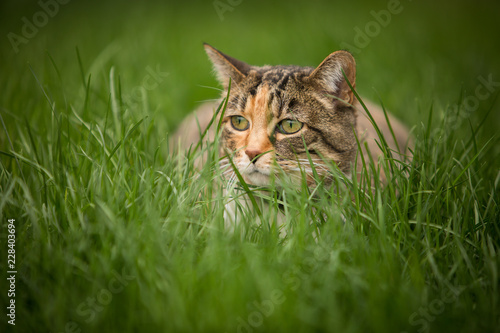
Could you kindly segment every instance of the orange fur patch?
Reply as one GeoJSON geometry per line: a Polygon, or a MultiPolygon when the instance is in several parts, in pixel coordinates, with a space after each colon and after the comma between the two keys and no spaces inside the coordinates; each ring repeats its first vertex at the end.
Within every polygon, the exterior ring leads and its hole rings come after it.
{"type": "Polygon", "coordinates": [[[269,87],[266,85],[262,85],[258,90],[255,96],[249,98],[245,110],[245,117],[251,121],[251,128],[246,138],[245,143],[246,147],[256,149],[264,152],[274,149],[269,138],[270,133],[268,133],[268,123],[270,118],[270,110],[268,109],[269,93],[269,87]]]}

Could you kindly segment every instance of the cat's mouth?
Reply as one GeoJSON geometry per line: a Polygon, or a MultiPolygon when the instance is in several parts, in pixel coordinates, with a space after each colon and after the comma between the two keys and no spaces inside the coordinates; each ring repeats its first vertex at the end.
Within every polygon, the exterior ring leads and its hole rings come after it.
{"type": "Polygon", "coordinates": [[[247,183],[259,186],[265,186],[270,184],[270,171],[265,169],[260,168],[254,165],[255,164],[249,164],[245,169],[243,173],[244,176],[247,183]]]}

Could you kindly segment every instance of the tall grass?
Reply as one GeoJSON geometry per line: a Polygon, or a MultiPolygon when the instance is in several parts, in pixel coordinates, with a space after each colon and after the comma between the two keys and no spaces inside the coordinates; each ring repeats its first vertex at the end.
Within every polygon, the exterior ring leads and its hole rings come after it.
{"type": "Polygon", "coordinates": [[[22,120],[6,128],[9,138],[15,132],[19,139],[1,150],[1,219],[16,218],[18,271],[17,331],[63,331],[69,327],[89,331],[290,331],[442,331],[446,330],[487,331],[498,330],[498,256],[499,246],[498,171],[489,156],[498,142],[498,136],[479,146],[475,139],[477,129],[471,127],[459,141],[445,128],[435,132],[424,123],[414,129],[415,141],[412,160],[395,161],[387,149],[380,165],[391,177],[386,187],[376,181],[378,171],[370,160],[365,162],[360,183],[342,176],[332,167],[334,186],[323,186],[320,180],[316,188],[283,186],[262,196],[261,192],[246,186],[241,189],[255,194],[256,199],[269,202],[258,218],[256,211],[241,209],[239,232],[228,232],[224,227],[224,204],[231,199],[224,195],[217,145],[205,145],[180,154],[168,149],[168,137],[154,126],[156,116],[139,117],[123,102],[120,80],[113,69],[98,84],[90,77],[82,81],[81,97],[67,103],[64,87],[49,91],[34,70],[33,74],[45,99],[38,107],[46,115],[36,127],[22,120]],[[195,161],[200,155],[209,156],[207,162],[197,171],[195,161]],[[286,216],[281,232],[275,218],[282,213],[286,216]],[[115,274],[122,275],[123,288],[116,288],[115,274]],[[98,107],[103,116],[97,118],[89,109],[98,107]],[[271,223],[256,223],[257,219],[271,223]]]}
{"type": "MultiPolygon", "coordinates": [[[[498,332],[500,327],[499,290],[499,139],[496,127],[498,104],[495,91],[471,113],[463,112],[464,101],[474,94],[478,72],[498,80],[494,49],[494,29],[463,25],[464,20],[449,20],[449,16],[477,20],[493,28],[495,11],[479,3],[470,8],[454,1],[454,12],[445,4],[411,3],[358,56],[358,87],[366,93],[373,85],[393,111],[413,126],[414,143],[412,158],[399,160],[387,149],[378,167],[366,159],[360,179],[343,177],[332,164],[333,185],[325,187],[320,178],[316,187],[286,185],[266,191],[239,184],[234,195],[251,193],[261,211],[247,208],[242,198],[238,228],[233,233],[224,226],[225,204],[234,199],[226,195],[216,144],[203,144],[181,153],[169,145],[171,131],[198,99],[213,98],[213,91],[195,85],[211,85],[209,64],[201,50],[202,39],[250,63],[291,63],[311,65],[353,38],[351,29],[371,21],[370,10],[385,9],[387,4],[316,2],[298,5],[242,2],[220,22],[210,2],[187,8],[182,5],[118,6],[113,2],[95,7],[71,2],[17,54],[1,47],[0,108],[0,272],[7,275],[7,219],[16,219],[16,327],[1,321],[1,332],[288,332],[498,332]],[[151,91],[143,84],[149,68],[170,73],[151,91]],[[376,180],[381,172],[392,175],[385,186],[376,180]],[[202,155],[208,158],[202,166],[196,162],[202,155]],[[490,40],[483,44],[478,35],[490,40]]],[[[17,15],[4,20],[2,14],[1,32],[19,31],[17,15]]],[[[6,278],[0,281],[0,298],[3,310],[8,302],[6,278]]],[[[32,13],[19,11],[19,18],[32,13]]]]}

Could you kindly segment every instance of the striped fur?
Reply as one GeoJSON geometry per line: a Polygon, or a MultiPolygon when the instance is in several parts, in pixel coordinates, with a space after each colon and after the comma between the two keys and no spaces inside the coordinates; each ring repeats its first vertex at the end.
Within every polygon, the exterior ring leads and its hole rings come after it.
{"type": "MultiPolygon", "coordinates": [[[[248,65],[224,54],[208,45],[204,46],[213,63],[218,76],[226,90],[230,77],[232,82],[231,93],[225,115],[222,121],[223,127],[221,142],[223,151],[233,158],[235,164],[247,182],[256,185],[266,185],[278,174],[282,174],[281,170],[290,175],[299,177],[302,169],[312,176],[312,171],[308,158],[313,159],[317,173],[324,176],[328,175],[328,167],[324,161],[334,161],[343,172],[348,173],[355,156],[357,145],[353,130],[356,126],[355,110],[352,106],[353,96],[343,76],[342,69],[351,83],[355,85],[355,63],[353,58],[347,51],[339,51],[332,54],[317,68],[293,66],[269,66],[257,67],[248,65]],[[278,123],[286,119],[294,119],[303,124],[302,130],[292,134],[284,134],[277,130],[278,123]],[[231,125],[232,116],[242,116],[250,122],[249,129],[240,132],[231,125]]],[[[308,177],[308,181],[312,182],[312,177],[308,177]]]]}
{"type": "MultiPolygon", "coordinates": [[[[356,136],[359,141],[364,143],[360,152],[366,159],[373,159],[376,163],[381,154],[375,128],[355,98],[344,77],[344,73],[351,85],[355,87],[355,61],[347,51],[338,51],[331,54],[317,67],[281,66],[252,66],[226,55],[206,44],[205,49],[214,66],[216,74],[224,88],[221,96],[225,97],[231,79],[231,90],[221,132],[221,152],[231,158],[247,182],[256,185],[267,185],[275,179],[279,185],[283,173],[299,181],[302,171],[306,172],[309,185],[315,184],[312,177],[314,167],[319,175],[328,179],[330,167],[326,164],[334,162],[342,172],[349,175],[358,150],[356,136]],[[279,122],[285,119],[294,119],[304,124],[301,130],[293,134],[283,134],[278,131],[279,122]],[[248,130],[238,131],[231,124],[232,116],[242,116],[250,122],[248,130]],[[310,165],[309,157],[314,165],[310,165]]],[[[391,150],[406,154],[409,134],[408,129],[392,116],[388,115],[395,137],[392,136],[384,112],[374,104],[365,101],[372,116],[383,134],[391,150]]],[[[209,123],[217,103],[205,103],[182,123],[172,141],[181,140],[181,146],[187,148],[199,140],[198,128],[205,129],[209,123]]],[[[236,178],[227,159],[220,163],[231,183],[236,178]]],[[[214,140],[215,129],[209,129],[209,139],[214,140]]],[[[383,182],[386,176],[381,173],[383,182]]]]}

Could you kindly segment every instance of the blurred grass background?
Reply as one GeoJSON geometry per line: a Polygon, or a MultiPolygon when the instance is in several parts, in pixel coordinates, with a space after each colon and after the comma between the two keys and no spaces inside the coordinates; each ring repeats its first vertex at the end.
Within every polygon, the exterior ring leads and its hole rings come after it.
{"type": "MultiPolygon", "coordinates": [[[[207,42],[227,53],[252,64],[294,64],[314,66],[330,53],[341,48],[342,43],[354,44],[356,26],[362,30],[374,19],[370,11],[388,10],[388,1],[364,2],[329,2],[323,1],[287,3],[243,2],[219,16],[212,1],[191,1],[186,3],[150,1],[146,4],[129,1],[117,1],[91,2],[72,1],[65,5],[61,5],[58,13],[26,44],[21,44],[19,53],[14,53],[7,38],[2,38],[2,72],[10,80],[1,80],[5,98],[16,95],[7,92],[30,89],[33,79],[26,63],[30,63],[36,74],[42,77],[52,71],[46,52],[50,54],[59,68],[62,82],[76,92],[82,83],[73,78],[79,76],[75,48],[79,49],[86,72],[92,70],[94,76],[107,75],[111,66],[115,66],[122,79],[123,91],[130,90],[139,85],[146,74],[146,67],[157,67],[171,75],[158,88],[147,92],[151,103],[163,113],[170,129],[174,128],[183,115],[195,107],[199,101],[214,97],[214,92],[200,86],[218,86],[211,74],[211,68],[201,47],[201,42],[207,42]]],[[[497,2],[447,1],[400,1],[400,14],[392,15],[390,23],[380,31],[356,57],[358,64],[358,88],[363,95],[376,99],[376,90],[389,107],[411,125],[420,120],[431,104],[446,105],[457,100],[461,92],[471,95],[478,84],[478,77],[491,75],[497,80],[500,65],[495,57],[498,53],[497,2]]],[[[8,1],[2,4],[2,37],[9,32],[21,34],[23,15],[30,19],[41,7],[34,2],[8,1]]]]}
{"type": "MultiPolygon", "coordinates": [[[[0,262],[5,273],[5,219],[17,218],[18,314],[17,332],[138,331],[313,331],[374,332],[431,330],[498,331],[498,216],[498,129],[500,118],[497,87],[454,127],[455,121],[442,123],[449,106],[462,103],[462,98],[475,95],[481,77],[500,83],[499,1],[400,1],[401,11],[355,55],[358,64],[357,87],[362,96],[378,100],[416,131],[428,125],[454,129],[441,150],[423,152],[442,162],[418,196],[434,193],[421,208],[433,212],[423,219],[467,236],[472,223],[478,235],[472,246],[442,234],[427,238],[414,235],[371,233],[362,228],[349,232],[336,223],[326,229],[330,237],[317,244],[311,237],[303,239],[295,235],[287,244],[266,234],[244,239],[210,234],[202,224],[220,220],[222,211],[197,197],[205,185],[194,182],[190,171],[167,157],[167,138],[184,116],[205,100],[218,97],[217,84],[201,44],[205,42],[249,64],[291,64],[315,66],[345,43],[355,46],[356,26],[362,30],[374,19],[370,12],[388,9],[388,1],[242,1],[225,12],[220,17],[212,1],[74,1],[64,4],[16,53],[7,37],[10,32],[21,35],[25,16],[30,22],[41,7],[36,1],[4,1],[0,3],[0,112],[5,126],[0,129],[2,248],[0,262]],[[285,300],[260,326],[239,326],[271,295],[283,291],[285,300]],[[464,183],[454,196],[439,196],[438,178],[458,176],[461,161],[473,163],[464,183]],[[113,272],[123,273],[134,277],[122,291],[106,298],[113,272]],[[458,290],[462,285],[469,289],[459,302],[443,302],[442,289],[458,290]],[[492,137],[489,147],[474,164],[473,155],[492,137]],[[446,305],[444,310],[429,311],[437,299],[446,305]],[[144,84],[153,71],[157,75],[156,86],[144,84]],[[471,130],[485,119],[471,144],[471,130]],[[102,297],[95,307],[86,302],[89,297],[102,297]],[[26,159],[20,170],[13,154],[26,159]],[[434,114],[428,123],[430,108],[434,114]]],[[[5,279],[1,279],[2,306],[6,300],[5,279]]],[[[384,205],[384,212],[391,212],[391,205],[384,205]]],[[[420,220],[409,213],[407,219],[420,220]]]]}

